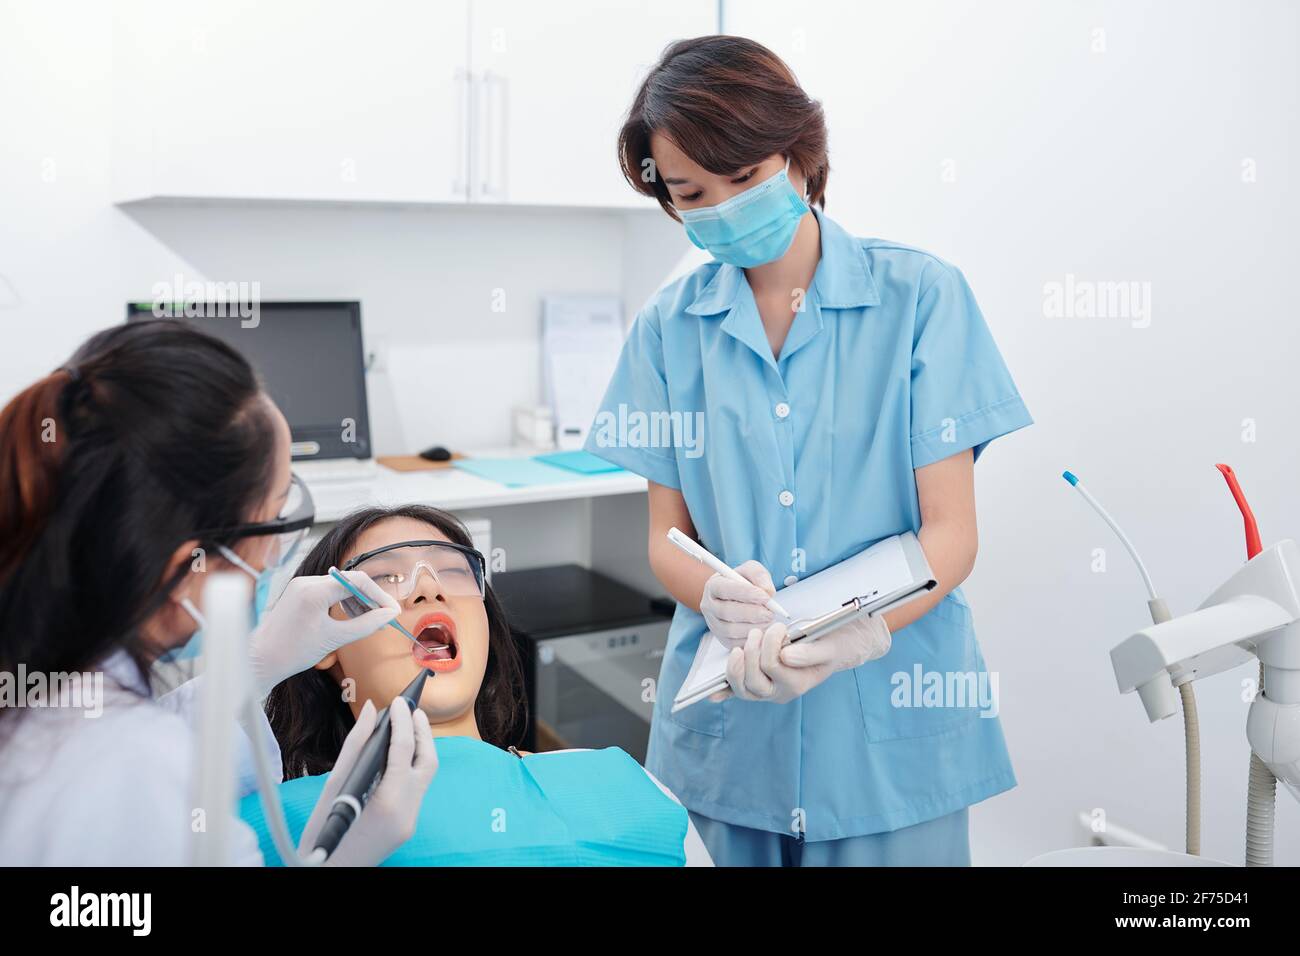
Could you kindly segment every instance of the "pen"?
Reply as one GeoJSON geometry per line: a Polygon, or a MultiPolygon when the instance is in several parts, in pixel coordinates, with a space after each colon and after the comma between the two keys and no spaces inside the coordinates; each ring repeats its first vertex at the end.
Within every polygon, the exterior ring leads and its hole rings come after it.
{"type": "MultiPolygon", "coordinates": [[[[696,560],[704,564],[716,572],[740,583],[753,584],[732,568],[710,553],[695,541],[675,527],[671,527],[667,534],[668,540],[681,550],[696,560]]],[[[791,615],[772,597],[765,602],[766,607],[789,621],[791,615]]]]}

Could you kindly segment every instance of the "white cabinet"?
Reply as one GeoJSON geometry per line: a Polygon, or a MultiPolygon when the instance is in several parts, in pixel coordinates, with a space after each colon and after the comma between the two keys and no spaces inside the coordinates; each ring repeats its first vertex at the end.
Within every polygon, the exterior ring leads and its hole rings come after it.
{"type": "Polygon", "coordinates": [[[468,145],[466,137],[468,0],[422,4],[384,0],[357,3],[340,0],[192,0],[186,3],[119,0],[114,23],[115,102],[114,193],[119,201],[155,196],[427,202],[452,200],[466,196],[468,145]]]}
{"type": "Polygon", "coordinates": [[[669,41],[715,30],[714,0],[564,0],[542,3],[519,0],[371,0],[361,3],[338,0],[187,0],[114,0],[114,92],[113,193],[118,202],[162,197],[412,203],[471,202],[591,206],[648,206],[619,176],[615,146],[617,131],[640,77],[669,41]]]}
{"type": "Polygon", "coordinates": [[[618,170],[616,136],[639,82],[670,42],[716,31],[716,4],[711,0],[560,0],[542,3],[531,0],[473,0],[470,57],[475,86],[472,197],[474,201],[605,206],[649,206],[654,204],[633,191],[618,170]]]}

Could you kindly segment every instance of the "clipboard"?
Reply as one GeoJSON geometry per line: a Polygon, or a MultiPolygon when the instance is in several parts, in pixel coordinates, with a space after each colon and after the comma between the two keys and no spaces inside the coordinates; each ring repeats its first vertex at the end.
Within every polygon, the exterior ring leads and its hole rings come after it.
{"type": "MultiPolygon", "coordinates": [[[[909,531],[882,540],[841,562],[777,592],[779,599],[791,613],[790,641],[813,640],[860,616],[885,613],[937,587],[937,582],[915,534],[909,531]]],[[[730,649],[707,631],[702,637],[693,664],[673,702],[671,712],[676,713],[726,688],[726,660],[730,649]]]]}

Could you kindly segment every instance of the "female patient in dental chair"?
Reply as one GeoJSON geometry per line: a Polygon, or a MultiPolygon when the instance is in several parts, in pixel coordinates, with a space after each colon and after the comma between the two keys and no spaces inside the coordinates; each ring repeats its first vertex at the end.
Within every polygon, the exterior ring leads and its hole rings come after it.
{"type": "MultiPolygon", "coordinates": [[[[520,659],[501,607],[485,577],[484,563],[460,521],[445,512],[422,506],[364,509],[341,520],[307,555],[296,574],[323,575],[332,567],[361,569],[397,599],[402,609],[397,619],[423,646],[418,648],[391,626],[344,647],[275,687],[265,705],[282,753],[284,780],[279,793],[296,843],[348,732],[367,700],[382,709],[424,668],[432,671],[420,701],[436,736],[439,769],[425,797],[414,836],[388,859],[385,865],[709,865],[708,855],[683,806],[629,755],[616,748],[525,754],[507,748],[522,720],[525,707],[520,659]]],[[[257,833],[267,864],[279,862],[257,793],[244,799],[240,813],[257,833]]],[[[353,610],[342,604],[330,614],[347,615],[353,610]]]]}

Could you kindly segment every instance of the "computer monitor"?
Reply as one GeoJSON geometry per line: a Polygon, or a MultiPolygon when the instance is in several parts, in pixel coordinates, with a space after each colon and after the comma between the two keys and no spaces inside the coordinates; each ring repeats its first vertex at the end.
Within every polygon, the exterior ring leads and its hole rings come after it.
{"type": "Polygon", "coordinates": [[[372,453],[365,380],[365,368],[359,302],[262,301],[258,306],[257,322],[252,322],[232,309],[191,303],[188,308],[164,302],[159,309],[149,302],[128,304],[127,321],[164,317],[188,323],[226,342],[245,356],[258,373],[266,389],[286,417],[292,434],[294,460],[369,459],[372,453]]]}

